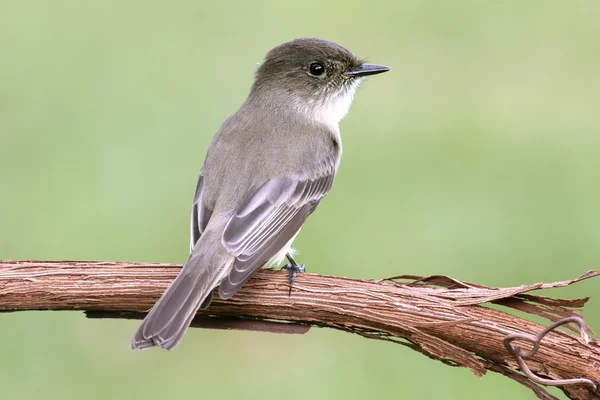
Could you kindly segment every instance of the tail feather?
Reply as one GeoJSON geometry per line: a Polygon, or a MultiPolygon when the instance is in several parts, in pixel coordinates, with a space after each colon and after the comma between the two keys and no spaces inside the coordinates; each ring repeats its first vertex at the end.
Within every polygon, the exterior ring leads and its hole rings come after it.
{"type": "Polygon", "coordinates": [[[131,344],[132,349],[144,349],[156,346],[166,349],[172,349],[180,342],[200,306],[208,306],[213,290],[227,274],[230,268],[232,259],[225,251],[217,252],[213,246],[207,251],[203,250],[209,244],[203,245],[198,244],[179,274],[148,314],[134,335],[131,344]]]}
{"type": "MultiPolygon", "coordinates": [[[[196,266],[190,262],[194,261],[191,255],[180,273],[164,293],[145,319],[141,331],[144,337],[151,337],[156,336],[168,326],[172,323],[174,319],[187,310],[184,306],[189,305],[190,298],[202,295],[202,287],[199,287],[198,282],[203,275],[196,272],[203,267],[200,262],[196,266]]],[[[201,262],[204,260],[196,260],[201,262]]]]}
{"type": "Polygon", "coordinates": [[[195,316],[196,312],[200,306],[200,304],[194,304],[191,308],[195,310],[195,311],[188,314],[185,319],[182,319],[167,327],[161,334],[157,336],[154,342],[162,348],[171,349],[175,346],[180,342],[195,316]],[[169,339],[163,339],[163,337],[167,338],[169,339]]]}

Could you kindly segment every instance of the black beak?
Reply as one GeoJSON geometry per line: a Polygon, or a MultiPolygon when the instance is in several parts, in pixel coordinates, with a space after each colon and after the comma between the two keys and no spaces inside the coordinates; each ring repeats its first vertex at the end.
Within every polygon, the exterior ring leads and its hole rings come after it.
{"type": "Polygon", "coordinates": [[[354,77],[363,76],[373,75],[383,73],[388,71],[391,69],[388,67],[379,65],[363,63],[361,66],[345,73],[346,76],[350,76],[354,77]]]}

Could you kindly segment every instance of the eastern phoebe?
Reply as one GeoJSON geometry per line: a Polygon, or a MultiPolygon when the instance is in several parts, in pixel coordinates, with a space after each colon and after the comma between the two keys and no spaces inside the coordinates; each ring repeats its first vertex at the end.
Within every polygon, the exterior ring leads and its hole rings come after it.
{"type": "Polygon", "coordinates": [[[290,246],[308,216],[313,212],[332,186],[342,152],[339,124],[351,105],[355,91],[365,76],[386,72],[388,67],[364,63],[342,46],[320,39],[297,39],[272,49],[258,69],[248,98],[237,111],[224,122],[212,140],[199,177],[193,203],[191,223],[191,249],[189,257],[179,274],[147,315],[134,336],[131,345],[134,350],[157,346],[170,350],[179,343],[199,308],[206,308],[210,304],[213,290],[218,286],[220,299],[230,299],[254,273],[267,263],[280,263],[286,256],[290,262],[291,284],[295,273],[301,269],[292,259],[290,246]]]}

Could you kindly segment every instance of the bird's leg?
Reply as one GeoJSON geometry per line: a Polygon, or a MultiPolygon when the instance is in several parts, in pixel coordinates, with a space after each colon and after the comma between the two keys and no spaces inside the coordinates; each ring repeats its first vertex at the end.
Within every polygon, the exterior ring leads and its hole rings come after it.
{"type": "Polygon", "coordinates": [[[285,265],[280,269],[289,271],[289,292],[288,296],[291,296],[292,287],[296,276],[298,272],[305,272],[305,264],[298,265],[289,252],[285,255],[289,262],[290,263],[285,265]]]}

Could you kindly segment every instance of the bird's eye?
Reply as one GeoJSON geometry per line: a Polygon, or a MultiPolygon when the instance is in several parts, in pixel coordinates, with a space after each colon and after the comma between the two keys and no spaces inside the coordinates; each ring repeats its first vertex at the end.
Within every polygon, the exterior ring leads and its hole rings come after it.
{"type": "Polygon", "coordinates": [[[325,67],[322,63],[318,62],[312,62],[309,67],[309,71],[311,75],[316,76],[318,76],[322,75],[325,71],[325,67]]]}

